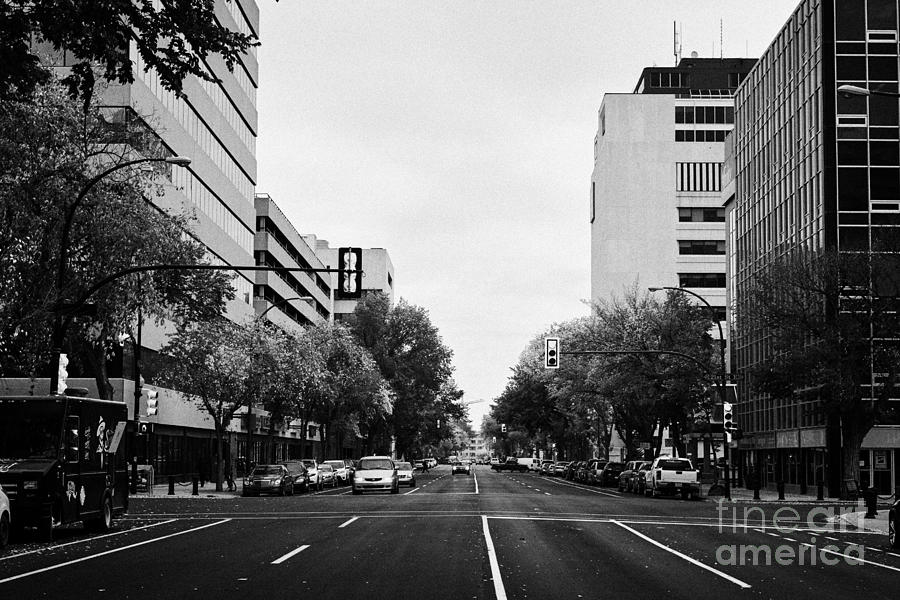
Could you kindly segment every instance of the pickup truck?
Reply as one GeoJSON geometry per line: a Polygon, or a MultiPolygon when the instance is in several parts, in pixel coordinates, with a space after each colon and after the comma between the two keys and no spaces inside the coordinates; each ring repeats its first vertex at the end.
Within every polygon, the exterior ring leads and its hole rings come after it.
{"type": "Polygon", "coordinates": [[[529,466],[525,463],[519,463],[515,457],[508,457],[505,462],[500,462],[490,465],[492,469],[498,472],[505,471],[513,471],[526,472],[529,466]]]}
{"type": "Polygon", "coordinates": [[[700,495],[700,488],[699,471],[694,469],[690,460],[683,458],[675,458],[666,456],[655,458],[646,474],[644,492],[646,496],[654,497],[660,494],[680,494],[685,499],[693,499],[700,495]]]}

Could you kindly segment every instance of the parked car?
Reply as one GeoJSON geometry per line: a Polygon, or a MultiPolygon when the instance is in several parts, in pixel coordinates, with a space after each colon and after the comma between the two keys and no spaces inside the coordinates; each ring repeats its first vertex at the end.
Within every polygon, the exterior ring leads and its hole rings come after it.
{"type": "Polygon", "coordinates": [[[416,460],[413,464],[415,470],[425,471],[425,465],[426,464],[424,460],[416,460]]]}
{"type": "Polygon", "coordinates": [[[619,476],[624,469],[625,464],[615,461],[610,461],[605,464],[596,477],[596,483],[601,486],[610,486],[618,484],[619,476]]]}
{"type": "Polygon", "coordinates": [[[467,475],[471,475],[471,465],[462,462],[457,460],[451,464],[451,469],[452,475],[456,475],[458,473],[462,473],[467,475]]]}
{"type": "Polygon", "coordinates": [[[698,497],[700,490],[699,471],[695,470],[690,460],[685,458],[675,458],[668,456],[663,456],[655,459],[651,465],[646,478],[645,494],[654,497],[660,494],[680,494],[685,499],[698,497]]]}
{"type": "Polygon", "coordinates": [[[550,460],[542,460],[540,467],[540,473],[543,475],[548,475],[550,470],[553,469],[554,461],[550,460]]]}
{"type": "Polygon", "coordinates": [[[314,459],[303,459],[302,462],[307,469],[308,473],[308,484],[310,489],[321,490],[323,489],[321,478],[319,475],[318,462],[314,459]]]}
{"type": "Polygon", "coordinates": [[[570,461],[557,461],[554,465],[552,475],[558,476],[562,477],[570,461]]]}
{"type": "Polygon", "coordinates": [[[500,460],[498,457],[492,457],[490,460],[490,466],[499,465],[501,461],[500,460]]]}
{"type": "Polygon", "coordinates": [[[890,509],[888,517],[888,538],[890,546],[895,549],[900,549],[900,498],[897,498],[890,509]]]}
{"type": "Polygon", "coordinates": [[[399,462],[395,463],[397,470],[399,485],[407,485],[414,488],[416,483],[413,466],[408,462],[399,462]]]}
{"type": "Polygon", "coordinates": [[[646,461],[633,473],[631,491],[635,493],[643,495],[646,489],[647,478],[652,462],[646,461]]]}
{"type": "Polygon", "coordinates": [[[365,491],[389,491],[393,494],[399,493],[399,480],[395,464],[389,456],[367,456],[359,459],[352,483],[352,493],[357,496],[365,491]]]}
{"type": "Polygon", "coordinates": [[[304,492],[309,490],[309,477],[307,469],[302,461],[290,461],[283,463],[293,477],[294,479],[293,486],[295,491],[302,491],[304,492]]]}
{"type": "Polygon", "coordinates": [[[349,483],[351,472],[347,464],[347,461],[338,459],[333,459],[331,460],[326,460],[323,464],[331,465],[334,471],[334,473],[336,484],[343,485],[349,483]]]}
{"type": "Polygon", "coordinates": [[[6,547],[9,541],[11,526],[11,516],[9,499],[3,490],[2,486],[0,486],[0,553],[6,547]]]}
{"type": "Polygon", "coordinates": [[[337,486],[337,477],[334,468],[331,464],[324,463],[319,466],[319,475],[322,487],[329,486],[333,488],[337,486]]]}
{"type": "Polygon", "coordinates": [[[618,480],[618,489],[623,492],[628,491],[632,491],[632,486],[634,473],[636,472],[645,461],[629,461],[625,464],[624,468],[620,474],[618,480]]]}
{"type": "Polygon", "coordinates": [[[602,470],[608,462],[606,459],[591,459],[588,463],[584,477],[584,482],[593,485],[598,485],[600,480],[600,474],[602,470]]]}
{"type": "Polygon", "coordinates": [[[293,485],[294,477],[283,464],[275,464],[271,465],[257,465],[244,480],[242,494],[244,496],[255,496],[264,493],[284,495],[292,495],[294,490],[293,485]]]}
{"type": "Polygon", "coordinates": [[[438,462],[435,458],[427,458],[424,460],[428,461],[428,469],[433,468],[437,466],[438,462]]]}
{"type": "Polygon", "coordinates": [[[581,461],[571,461],[567,466],[564,472],[563,477],[567,480],[574,480],[575,473],[581,461]]]}

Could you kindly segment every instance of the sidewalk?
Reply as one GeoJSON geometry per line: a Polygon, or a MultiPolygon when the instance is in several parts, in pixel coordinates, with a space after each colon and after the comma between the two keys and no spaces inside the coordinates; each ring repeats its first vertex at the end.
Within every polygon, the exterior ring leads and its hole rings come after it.
{"type": "MultiPolygon", "coordinates": [[[[779,502],[795,504],[808,504],[852,506],[864,506],[861,501],[851,501],[828,498],[821,500],[817,500],[815,493],[806,495],[785,493],[784,500],[779,500],[777,491],[766,489],[759,489],[760,500],[755,500],[753,490],[740,487],[733,487],[730,491],[732,502],[739,503],[772,502],[779,502]]],[[[724,500],[724,496],[706,495],[705,498],[712,501],[724,500]]],[[[709,486],[704,486],[707,490],[709,486]]]]}
{"type": "Polygon", "coordinates": [[[865,518],[866,511],[865,510],[837,515],[828,519],[830,523],[840,522],[854,527],[858,529],[888,535],[888,510],[880,507],[877,512],[877,517],[873,518],[865,518]]]}
{"type": "Polygon", "coordinates": [[[216,491],[216,484],[213,482],[205,482],[204,486],[198,486],[198,496],[193,495],[193,486],[191,482],[180,482],[176,481],[174,488],[174,495],[168,495],[168,483],[157,484],[153,486],[151,492],[143,491],[133,494],[129,494],[131,498],[204,498],[230,499],[241,496],[241,483],[237,482],[237,491],[227,491],[227,487],[223,485],[223,491],[216,491]]]}

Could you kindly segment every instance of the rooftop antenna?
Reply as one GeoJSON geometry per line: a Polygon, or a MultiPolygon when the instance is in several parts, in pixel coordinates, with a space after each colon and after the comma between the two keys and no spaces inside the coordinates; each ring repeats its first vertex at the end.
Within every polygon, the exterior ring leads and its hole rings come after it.
{"type": "Polygon", "coordinates": [[[724,59],[724,44],[723,23],[723,19],[720,18],[720,59],[724,59]]]}
{"type": "Polygon", "coordinates": [[[680,61],[681,57],[681,37],[682,37],[676,22],[673,20],[673,51],[675,59],[675,65],[677,66],[680,61]]]}

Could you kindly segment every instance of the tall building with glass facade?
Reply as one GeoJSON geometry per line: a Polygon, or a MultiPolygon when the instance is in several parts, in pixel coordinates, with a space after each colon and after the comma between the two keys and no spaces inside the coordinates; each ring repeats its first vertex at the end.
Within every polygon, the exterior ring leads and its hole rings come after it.
{"type": "Polygon", "coordinates": [[[740,58],[714,59],[692,57],[681,59],[675,67],[645,67],[632,94],[606,93],[599,111],[599,125],[594,144],[594,167],[591,180],[590,215],[591,239],[591,298],[596,301],[619,296],[636,283],[642,291],[648,286],[682,286],[701,295],[715,308],[719,319],[725,319],[725,248],[724,213],[720,201],[724,138],[734,125],[733,93],[756,60],[740,58]]]}
{"type": "MultiPolygon", "coordinates": [[[[897,98],[882,96],[841,96],[837,88],[845,84],[896,92],[898,88],[898,9],[897,0],[803,0],[735,94],[734,195],[728,205],[731,212],[730,237],[731,291],[738,318],[749,300],[755,277],[774,261],[801,248],[812,251],[871,252],[874,238],[900,225],[900,118],[897,98]]],[[[739,385],[738,425],[745,431],[738,456],[744,467],[755,467],[768,485],[782,479],[789,489],[806,492],[822,479],[835,496],[842,486],[840,464],[841,431],[839,419],[824,417],[815,390],[777,399],[754,390],[750,372],[772,350],[767,331],[738,322],[733,335],[733,366],[739,385]]],[[[898,481],[895,460],[900,457],[900,430],[895,426],[876,426],[863,441],[860,486],[876,485],[882,493],[890,493],[898,481]]],[[[870,386],[878,383],[878,372],[870,368],[869,385],[859,392],[865,397],[873,396],[870,386]]],[[[838,301],[844,311],[849,297],[845,294],[838,301]]]]}

